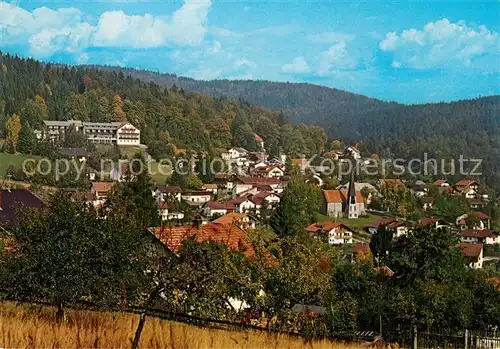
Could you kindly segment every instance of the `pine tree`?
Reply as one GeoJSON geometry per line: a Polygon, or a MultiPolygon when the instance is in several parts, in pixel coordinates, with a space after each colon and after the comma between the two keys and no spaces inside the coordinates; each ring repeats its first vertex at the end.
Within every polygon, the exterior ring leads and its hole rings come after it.
{"type": "Polygon", "coordinates": [[[20,131],[19,136],[19,140],[17,150],[22,153],[27,154],[31,154],[35,149],[37,140],[35,135],[28,122],[23,122],[20,131]]]}

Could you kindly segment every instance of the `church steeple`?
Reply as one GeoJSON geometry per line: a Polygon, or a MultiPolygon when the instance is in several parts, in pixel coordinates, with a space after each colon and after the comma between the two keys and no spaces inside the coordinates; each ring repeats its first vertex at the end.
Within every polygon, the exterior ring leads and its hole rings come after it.
{"type": "Polygon", "coordinates": [[[346,218],[358,218],[359,216],[358,205],[357,206],[356,196],[355,181],[354,174],[354,170],[352,170],[347,195],[347,199],[345,208],[346,212],[346,218]]]}

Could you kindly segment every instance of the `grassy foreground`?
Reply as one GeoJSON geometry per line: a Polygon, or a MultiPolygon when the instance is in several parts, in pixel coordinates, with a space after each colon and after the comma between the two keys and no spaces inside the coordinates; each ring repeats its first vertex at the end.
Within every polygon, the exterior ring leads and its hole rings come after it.
{"type": "MultiPolygon", "coordinates": [[[[55,320],[55,309],[47,307],[20,305],[7,302],[0,304],[0,347],[7,348],[129,348],[138,322],[138,316],[130,314],[68,310],[66,322],[58,325],[55,320]]],[[[257,331],[233,331],[204,328],[153,318],[147,318],[140,342],[139,348],[181,348],[185,349],[196,348],[299,348],[307,347],[314,349],[346,349],[359,347],[334,343],[327,341],[318,341],[306,344],[303,340],[282,335],[275,335],[257,331]]]]}

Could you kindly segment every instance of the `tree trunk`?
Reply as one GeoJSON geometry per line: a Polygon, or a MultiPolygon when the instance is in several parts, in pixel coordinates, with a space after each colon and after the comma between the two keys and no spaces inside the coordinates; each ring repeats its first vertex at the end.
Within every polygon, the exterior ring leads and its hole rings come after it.
{"type": "Polygon", "coordinates": [[[159,294],[161,292],[162,288],[161,286],[157,286],[150,295],[145,303],[143,307],[143,311],[141,313],[139,321],[132,344],[131,348],[133,349],[137,349],[144,326],[148,309],[151,305],[151,304],[154,300],[159,294]]]}

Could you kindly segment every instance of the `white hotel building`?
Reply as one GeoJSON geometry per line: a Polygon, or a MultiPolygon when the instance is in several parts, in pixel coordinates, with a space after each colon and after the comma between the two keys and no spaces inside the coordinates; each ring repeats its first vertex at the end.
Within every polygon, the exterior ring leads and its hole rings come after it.
{"type": "Polygon", "coordinates": [[[116,122],[106,123],[84,122],[78,120],[58,121],[51,121],[45,120],[43,131],[34,131],[38,139],[43,139],[48,138],[52,140],[61,139],[70,127],[74,127],[76,131],[82,132],[90,142],[97,144],[135,145],[140,145],[140,130],[128,122],[116,122]]]}

